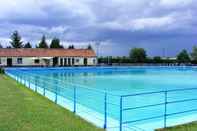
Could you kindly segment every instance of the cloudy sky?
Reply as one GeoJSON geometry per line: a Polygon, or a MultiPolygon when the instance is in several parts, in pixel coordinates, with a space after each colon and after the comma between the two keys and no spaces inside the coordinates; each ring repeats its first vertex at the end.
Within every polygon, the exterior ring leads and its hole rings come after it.
{"type": "Polygon", "coordinates": [[[188,49],[189,52],[195,44],[197,46],[197,0],[0,0],[0,43],[5,46],[9,44],[9,40],[10,34],[17,29],[22,36],[24,42],[29,41],[34,45],[35,45],[44,33],[49,41],[53,37],[61,38],[62,44],[66,45],[73,43],[79,47],[83,47],[89,43],[93,44],[98,40],[101,44],[99,54],[102,55],[127,55],[131,47],[142,47],[146,49],[148,54],[152,56],[155,55],[163,55],[164,50],[166,56],[174,56],[179,51],[184,48],[188,49]]]}

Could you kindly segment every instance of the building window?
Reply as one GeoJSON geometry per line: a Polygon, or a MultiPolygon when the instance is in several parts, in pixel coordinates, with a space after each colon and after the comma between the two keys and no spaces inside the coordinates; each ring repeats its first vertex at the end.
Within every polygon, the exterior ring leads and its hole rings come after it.
{"type": "Polygon", "coordinates": [[[72,59],[72,65],[76,64],[75,63],[75,59],[73,57],[72,59]]]}
{"type": "Polygon", "coordinates": [[[67,64],[67,58],[64,58],[64,66],[68,65],[67,64]]]}
{"type": "Polygon", "coordinates": [[[63,66],[63,58],[60,58],[60,66],[63,66]]]}
{"type": "Polygon", "coordinates": [[[22,63],[22,58],[17,58],[17,64],[22,64],[23,62],[22,63]]]}
{"type": "Polygon", "coordinates": [[[79,59],[76,59],[76,63],[79,63],[79,59]]]}
{"type": "Polygon", "coordinates": [[[40,60],[39,59],[35,59],[34,62],[35,64],[39,64],[40,62],[40,60]]]}
{"type": "Polygon", "coordinates": [[[96,59],[93,59],[93,64],[96,64],[96,59]]]}

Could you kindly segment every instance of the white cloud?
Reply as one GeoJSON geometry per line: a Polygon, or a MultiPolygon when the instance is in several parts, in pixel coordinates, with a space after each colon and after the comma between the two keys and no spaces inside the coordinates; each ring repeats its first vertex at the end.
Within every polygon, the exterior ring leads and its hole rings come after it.
{"type": "Polygon", "coordinates": [[[43,11],[41,7],[38,3],[37,0],[27,0],[29,1],[25,0],[6,0],[1,2],[0,11],[0,19],[9,19],[7,18],[12,19],[17,17],[20,18],[29,18],[42,17],[46,17],[47,14],[43,11]]]}
{"type": "Polygon", "coordinates": [[[162,17],[157,17],[147,18],[143,18],[127,20],[120,20],[109,22],[107,22],[101,25],[103,28],[107,28],[117,30],[126,30],[131,31],[140,30],[155,29],[159,30],[163,29],[167,29],[168,26],[172,25],[175,21],[174,17],[170,16],[166,16],[162,17]]]}
{"type": "Polygon", "coordinates": [[[134,29],[136,30],[149,29],[162,28],[166,29],[167,27],[175,22],[175,19],[173,17],[169,16],[164,16],[166,17],[152,18],[145,18],[137,19],[133,21],[132,21],[130,25],[133,26],[134,29]]]}
{"type": "Polygon", "coordinates": [[[186,35],[194,34],[197,21],[195,17],[197,13],[196,9],[197,7],[197,0],[101,0],[103,1],[95,0],[4,0],[0,0],[0,39],[3,41],[7,39],[14,30],[19,30],[24,39],[24,40],[31,41],[34,43],[40,39],[43,34],[46,34],[48,39],[55,37],[59,37],[62,41],[73,40],[85,41],[101,39],[104,41],[111,41],[109,43],[117,43],[121,41],[127,41],[124,43],[128,43],[133,40],[137,39],[135,35],[142,37],[140,33],[148,33],[146,34],[141,34],[145,36],[153,32],[159,33],[156,35],[164,36],[169,33],[162,33],[162,31],[167,31],[173,34],[174,32],[185,33],[189,33],[186,35]]]}
{"type": "Polygon", "coordinates": [[[156,16],[150,17],[132,18],[126,17],[121,17],[113,21],[109,21],[104,23],[101,23],[99,26],[103,28],[106,28],[114,30],[124,30],[129,31],[148,30],[153,30],[162,31],[178,29],[187,28],[189,29],[191,27],[191,23],[193,19],[193,12],[190,10],[186,11],[180,12],[173,12],[169,14],[160,17],[156,16]]]}
{"type": "Polygon", "coordinates": [[[160,0],[160,5],[167,7],[178,7],[176,6],[181,7],[187,6],[193,3],[194,0],[160,0]]]}

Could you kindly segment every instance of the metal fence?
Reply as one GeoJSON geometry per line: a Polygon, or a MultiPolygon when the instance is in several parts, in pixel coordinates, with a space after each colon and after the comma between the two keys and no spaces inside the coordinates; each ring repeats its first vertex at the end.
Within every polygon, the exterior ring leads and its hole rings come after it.
{"type": "MultiPolygon", "coordinates": [[[[46,92],[48,91],[53,92],[55,96],[51,99],[54,103],[58,104],[58,96],[60,96],[65,97],[65,96],[59,93],[58,90],[62,89],[66,90],[68,96],[66,96],[66,99],[70,99],[68,100],[72,101],[72,108],[69,109],[73,111],[73,113],[78,113],[79,108],[77,108],[78,105],[82,105],[86,106],[89,102],[88,100],[87,103],[80,103],[80,97],[79,90],[84,92],[84,91],[89,93],[90,94],[99,93],[99,97],[103,97],[99,99],[103,104],[99,110],[101,110],[103,117],[102,115],[103,118],[95,116],[94,115],[94,119],[99,119],[104,122],[102,127],[105,129],[107,128],[107,115],[109,114],[108,110],[108,105],[114,105],[119,106],[114,103],[110,103],[108,99],[111,96],[120,97],[110,93],[104,92],[99,90],[93,89],[86,87],[79,87],[79,85],[71,83],[65,82],[60,81],[62,80],[53,79],[54,82],[51,82],[49,78],[41,76],[31,73],[20,70],[8,70],[7,69],[6,74],[10,76],[17,81],[17,82],[22,84],[32,90],[46,97],[46,92]],[[42,93],[40,92],[39,91],[40,88],[43,88],[42,93]],[[59,85],[60,83],[65,86],[63,86],[59,85]],[[51,87],[56,87],[54,88],[49,88],[51,87]]],[[[94,101],[99,102],[97,98],[97,100],[96,101],[95,98],[90,95],[87,95],[88,99],[94,100],[94,101]]],[[[90,114],[92,112],[84,111],[85,112],[90,114]]]]}
{"type": "MultiPolygon", "coordinates": [[[[128,124],[135,125],[136,122],[141,122],[149,120],[153,120],[158,118],[163,120],[163,126],[164,128],[168,126],[167,123],[169,116],[174,116],[174,115],[197,111],[197,106],[192,107],[184,108],[180,111],[175,110],[171,111],[173,107],[172,105],[178,103],[182,106],[187,106],[187,103],[195,101],[197,105],[197,97],[185,92],[197,92],[197,88],[192,88],[178,89],[161,91],[153,92],[148,92],[135,94],[125,95],[119,95],[119,96],[109,93],[94,89],[82,87],[84,89],[89,93],[96,93],[94,92],[100,93],[100,99],[102,104],[100,111],[103,116],[100,118],[103,124],[103,128],[106,129],[108,128],[109,122],[108,118],[110,118],[109,114],[110,114],[112,109],[112,105],[120,111],[116,112],[118,124],[116,128],[120,131],[124,131],[124,129],[128,124]],[[142,109],[147,110],[154,107],[158,107],[163,111],[153,114],[147,116],[143,116],[139,118],[138,117],[129,119],[131,117],[124,117],[130,115],[128,111],[130,112],[142,109]],[[157,95],[162,96],[159,101],[148,104],[138,105],[133,107],[132,99],[137,99],[134,97],[139,97],[148,98],[150,95],[153,96],[157,95]],[[119,100],[114,103],[110,101],[110,97],[116,96],[119,100]],[[173,97],[179,94],[186,94],[182,97],[173,97]]],[[[27,73],[23,71],[16,71],[18,70],[11,71],[7,70],[6,73],[13,78],[18,82],[23,84],[29,88],[34,90],[35,92],[39,92],[38,88],[42,88],[42,95],[46,97],[46,91],[50,91],[54,93],[53,101],[58,105],[58,96],[62,96],[58,92],[59,88],[59,84],[63,81],[55,81],[52,83],[50,83],[49,78],[44,77],[34,74],[27,73]],[[50,86],[54,86],[57,88],[50,88],[50,86]],[[41,78],[43,79],[34,79],[36,78],[41,78]]],[[[68,86],[64,87],[64,91],[69,92],[66,98],[72,100],[72,112],[77,113],[79,108],[77,108],[80,101],[80,96],[78,92],[79,89],[77,85],[70,83],[62,83],[64,84],[68,84],[68,86]]],[[[83,102],[79,104],[83,104],[86,106],[86,102],[85,105],[83,102]]],[[[92,96],[90,99],[94,99],[92,96]]],[[[86,96],[90,97],[91,95],[86,96]]],[[[189,103],[192,104],[194,103],[189,103]]]]}
{"type": "MultiPolygon", "coordinates": [[[[193,98],[179,98],[179,100],[174,100],[170,99],[170,95],[175,94],[182,92],[192,91],[197,93],[197,88],[186,88],[184,89],[178,89],[162,91],[152,92],[141,93],[137,94],[125,95],[120,96],[120,131],[122,131],[124,126],[124,124],[134,123],[136,122],[143,121],[160,118],[163,118],[163,127],[166,128],[167,126],[167,122],[168,118],[166,117],[191,112],[197,111],[197,106],[193,106],[195,107],[192,109],[187,109],[180,111],[175,111],[171,113],[167,113],[171,111],[168,111],[169,107],[172,104],[183,103],[185,103],[180,105],[183,106],[187,106],[187,103],[184,102],[190,102],[195,101],[197,105],[197,97],[195,96],[189,96],[193,98]],[[141,119],[131,120],[127,120],[125,122],[122,114],[126,111],[134,110],[139,109],[147,109],[151,107],[155,107],[157,106],[163,106],[163,110],[164,110],[163,114],[148,116],[150,117],[145,117],[141,119]],[[129,97],[139,96],[152,95],[157,95],[155,94],[163,95],[163,101],[158,103],[145,105],[141,106],[133,107],[124,107],[124,102],[123,104],[124,99],[129,99],[129,97]]],[[[188,97],[186,95],[182,97],[188,97]]]]}

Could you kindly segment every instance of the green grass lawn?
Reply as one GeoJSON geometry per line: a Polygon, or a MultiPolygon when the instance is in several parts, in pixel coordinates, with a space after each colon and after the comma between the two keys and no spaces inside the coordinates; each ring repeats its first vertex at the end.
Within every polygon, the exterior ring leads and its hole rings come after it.
{"type": "Polygon", "coordinates": [[[155,131],[197,131],[197,122],[193,122],[191,123],[182,125],[173,127],[170,127],[166,129],[159,129],[155,131]]]}
{"type": "Polygon", "coordinates": [[[40,95],[19,84],[10,78],[4,75],[0,75],[0,131],[104,131],[101,129],[97,128],[91,124],[74,115],[73,113],[57,105],[40,95]]]}

